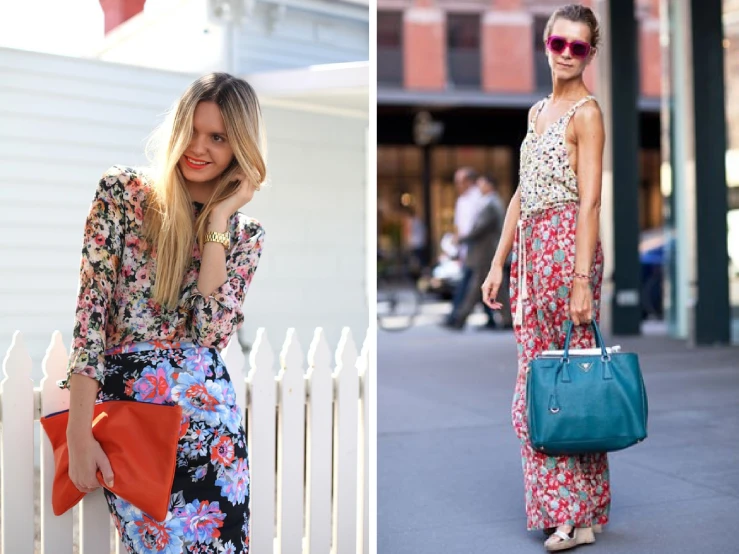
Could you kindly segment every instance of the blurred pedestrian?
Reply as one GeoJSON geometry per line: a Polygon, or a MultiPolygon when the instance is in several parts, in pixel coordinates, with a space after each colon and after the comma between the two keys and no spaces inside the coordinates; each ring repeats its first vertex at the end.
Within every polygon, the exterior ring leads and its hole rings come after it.
{"type": "MultiPolygon", "coordinates": [[[[462,328],[477,304],[482,302],[481,287],[486,277],[500,239],[505,215],[505,208],[497,190],[496,182],[489,176],[480,176],[477,180],[476,186],[480,191],[480,210],[469,233],[459,238],[459,243],[467,246],[466,264],[472,271],[470,282],[463,300],[450,324],[455,327],[462,328]]],[[[506,306],[501,310],[504,320],[502,324],[506,327],[510,327],[510,311],[507,304],[507,295],[500,294],[498,300],[506,306]]],[[[493,317],[493,309],[483,304],[488,317],[485,328],[496,328],[496,323],[493,317]]],[[[505,287],[501,286],[501,293],[505,287]]]]}
{"type": "Polygon", "coordinates": [[[472,278],[473,270],[466,262],[468,246],[459,242],[459,238],[467,235],[471,230],[481,206],[481,194],[476,182],[478,175],[472,167],[462,167],[455,172],[454,181],[458,196],[455,205],[454,221],[455,227],[455,239],[458,244],[458,256],[462,270],[460,279],[455,290],[452,302],[452,310],[445,320],[444,325],[451,328],[460,328],[456,323],[456,313],[464,300],[472,278]]]}
{"type": "Polygon", "coordinates": [[[590,322],[599,318],[603,257],[599,236],[602,160],[605,136],[601,110],[583,82],[583,72],[593,58],[599,42],[599,25],[590,8],[574,4],[557,9],[547,23],[544,34],[547,58],[552,72],[553,92],[529,111],[528,132],[521,147],[520,184],[509,206],[501,239],[487,278],[482,288],[483,297],[490,307],[498,309],[504,262],[512,247],[511,287],[515,334],[518,345],[519,365],[512,410],[513,425],[521,443],[528,529],[542,529],[550,535],[544,544],[549,551],[566,550],[595,540],[595,534],[608,522],[611,496],[607,455],[603,453],[585,455],[551,457],[532,449],[529,441],[526,405],[526,382],[529,363],[546,349],[562,349],[569,318],[573,325],[572,348],[594,348],[595,342],[590,322]]]}
{"type": "Polygon", "coordinates": [[[414,277],[418,277],[423,269],[427,264],[426,257],[427,236],[426,227],[423,221],[412,206],[408,206],[404,208],[403,227],[403,242],[411,271],[414,277]]]}

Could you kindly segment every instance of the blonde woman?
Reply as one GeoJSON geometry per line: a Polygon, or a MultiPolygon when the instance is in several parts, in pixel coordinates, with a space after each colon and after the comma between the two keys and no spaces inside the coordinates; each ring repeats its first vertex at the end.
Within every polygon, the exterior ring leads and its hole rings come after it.
{"type": "Polygon", "coordinates": [[[70,389],[70,417],[67,430],[70,462],[69,477],[80,491],[90,492],[98,488],[97,469],[110,487],[116,479],[105,454],[90,432],[95,400],[121,400],[180,405],[184,411],[169,513],[164,521],[156,521],[131,504],[104,489],[110,512],[128,553],[247,553],[249,549],[249,470],[245,434],[232,383],[219,353],[243,322],[242,304],[261,255],[264,231],[258,222],[238,212],[254,195],[266,178],[260,105],[252,88],[243,80],[219,72],[199,78],[183,93],[158,135],[157,164],[147,173],[115,165],[100,180],[85,226],[74,336],[65,386],[70,389]]]}
{"type": "Polygon", "coordinates": [[[589,7],[572,4],[557,9],[550,17],[543,37],[553,80],[553,92],[530,109],[528,131],[521,148],[520,184],[509,206],[501,239],[488,276],[482,287],[483,300],[494,310],[503,307],[496,299],[502,280],[504,260],[513,249],[510,288],[515,332],[519,356],[518,372],[512,410],[513,425],[521,443],[528,529],[543,529],[549,537],[545,544],[548,551],[559,551],[595,541],[595,535],[608,520],[611,498],[607,455],[603,453],[578,456],[551,457],[533,450],[529,441],[526,413],[526,385],[529,363],[544,350],[562,349],[569,319],[573,324],[572,347],[587,348],[595,344],[590,322],[598,319],[603,267],[603,254],[599,238],[602,158],[605,138],[601,109],[583,82],[583,72],[594,56],[599,40],[599,24],[589,7]]]}

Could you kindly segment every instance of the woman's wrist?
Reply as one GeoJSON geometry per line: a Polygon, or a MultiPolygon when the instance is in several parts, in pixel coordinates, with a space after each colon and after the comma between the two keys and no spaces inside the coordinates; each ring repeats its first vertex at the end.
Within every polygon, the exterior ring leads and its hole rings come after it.
{"type": "Polygon", "coordinates": [[[208,219],[207,231],[209,232],[213,231],[221,233],[228,231],[228,223],[229,217],[221,212],[214,211],[210,215],[208,219]]]}
{"type": "Polygon", "coordinates": [[[67,440],[73,440],[77,442],[81,442],[95,439],[92,430],[92,421],[86,422],[70,418],[66,431],[67,440]]]}

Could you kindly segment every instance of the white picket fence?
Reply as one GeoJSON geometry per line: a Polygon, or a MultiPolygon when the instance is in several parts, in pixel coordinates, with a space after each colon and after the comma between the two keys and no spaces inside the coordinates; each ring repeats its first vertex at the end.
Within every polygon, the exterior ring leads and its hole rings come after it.
{"type": "MultiPolygon", "coordinates": [[[[322,330],[317,328],[306,357],[292,329],[288,333],[279,356],[279,372],[275,372],[275,357],[263,329],[259,330],[248,360],[248,375],[243,376],[247,361],[235,337],[221,355],[232,377],[245,419],[250,454],[251,484],[251,526],[250,549],[251,554],[369,554],[369,479],[368,446],[369,402],[374,386],[370,363],[370,334],[359,354],[349,330],[345,328],[333,357],[322,330]]],[[[111,534],[115,532],[101,491],[86,496],[79,509],[56,518],[51,509],[51,495],[54,466],[52,448],[42,431],[40,443],[40,546],[34,548],[34,423],[43,415],[69,408],[69,394],[55,385],[66,373],[67,355],[60,332],[55,332],[42,363],[43,379],[36,389],[31,378],[32,363],[21,334],[17,330],[3,362],[4,379],[0,383],[1,420],[0,445],[0,499],[2,503],[0,552],[11,554],[95,554],[122,553],[126,550],[111,534]],[[78,515],[79,536],[73,538],[74,515],[78,515]]]]}

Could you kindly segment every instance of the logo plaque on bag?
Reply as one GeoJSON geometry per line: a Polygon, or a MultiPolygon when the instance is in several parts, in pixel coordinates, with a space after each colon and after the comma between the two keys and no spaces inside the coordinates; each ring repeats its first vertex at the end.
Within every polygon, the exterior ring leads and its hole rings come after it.
{"type": "Polygon", "coordinates": [[[589,372],[592,366],[592,363],[584,362],[583,363],[579,363],[579,365],[584,372],[589,372]]]}

